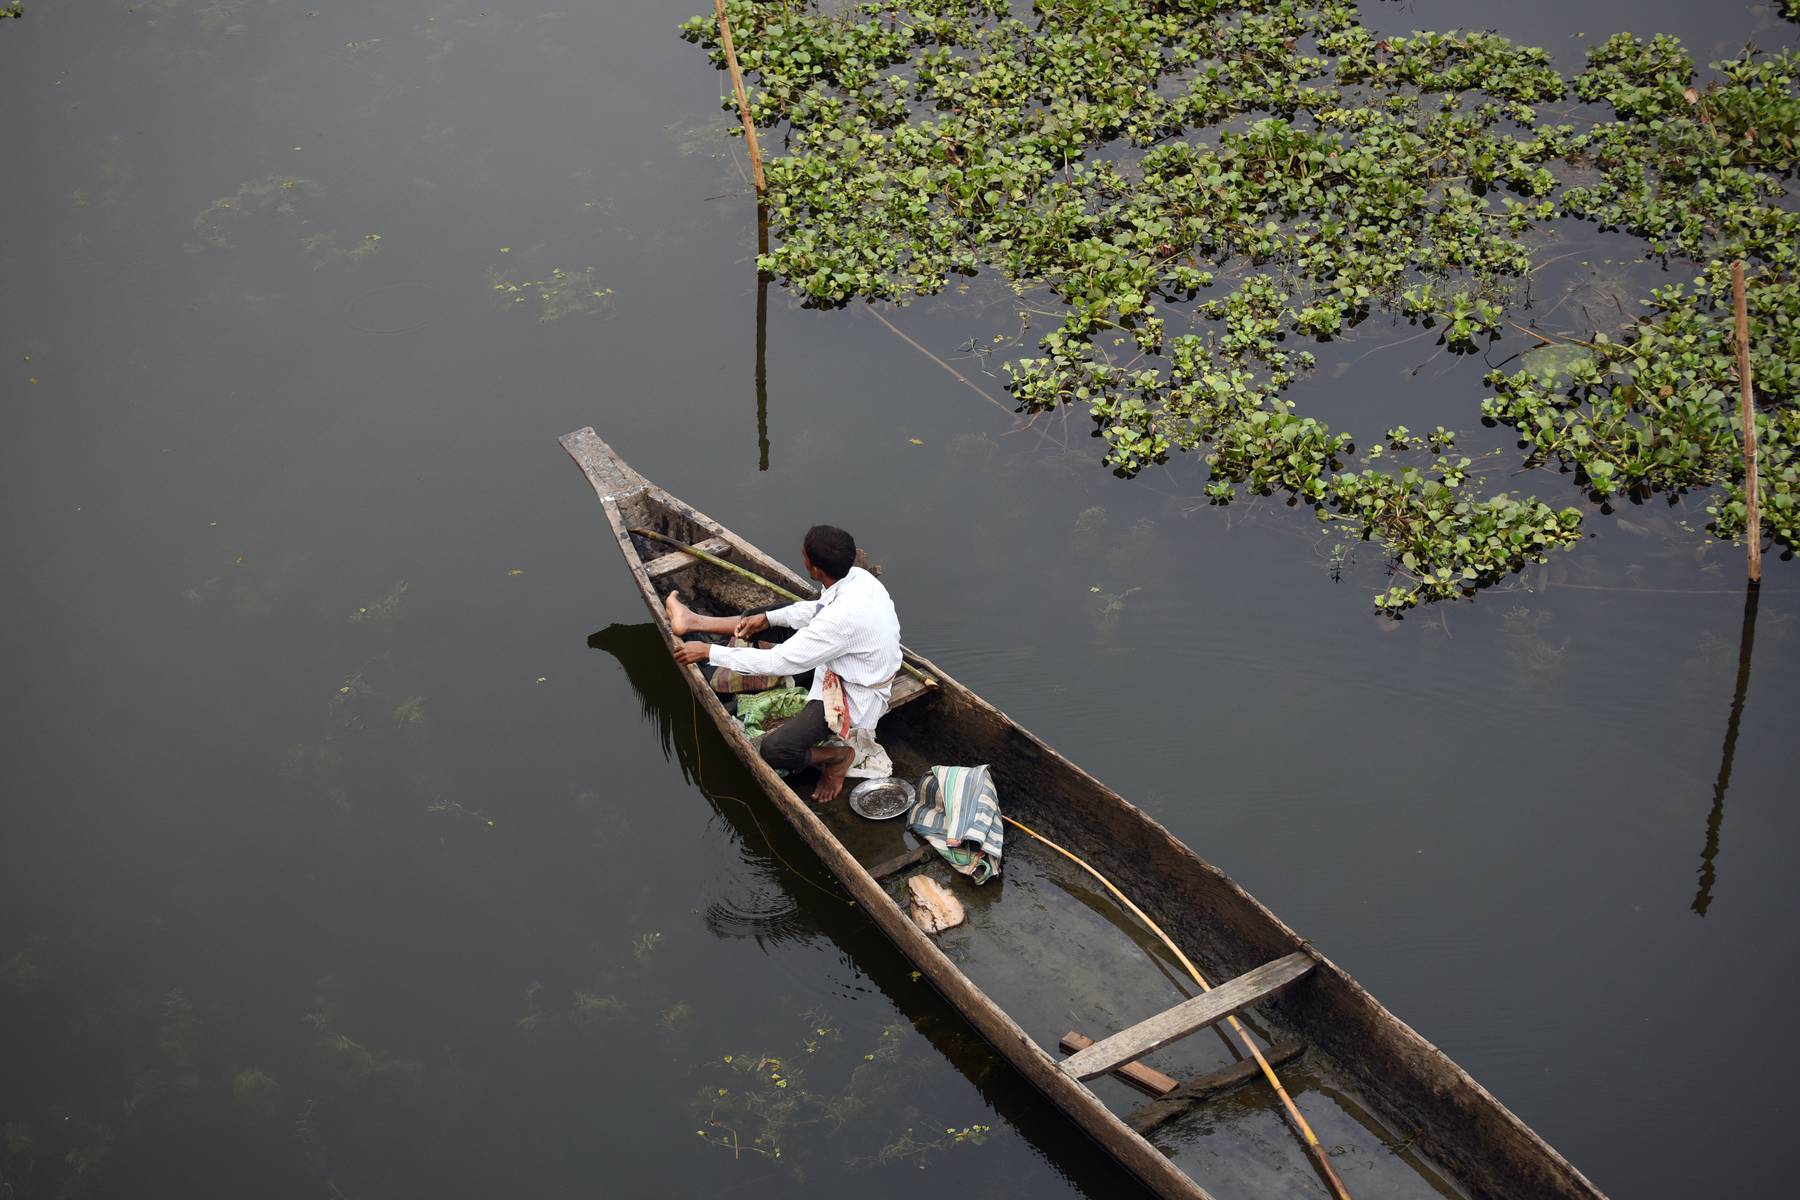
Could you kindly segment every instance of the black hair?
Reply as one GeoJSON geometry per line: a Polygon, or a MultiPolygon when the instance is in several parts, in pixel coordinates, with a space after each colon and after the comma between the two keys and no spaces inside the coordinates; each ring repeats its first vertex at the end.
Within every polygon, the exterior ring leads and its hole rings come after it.
{"type": "Polygon", "coordinates": [[[843,529],[829,525],[814,525],[806,534],[803,543],[804,553],[810,562],[834,581],[843,578],[855,563],[856,545],[851,535],[843,529]]]}

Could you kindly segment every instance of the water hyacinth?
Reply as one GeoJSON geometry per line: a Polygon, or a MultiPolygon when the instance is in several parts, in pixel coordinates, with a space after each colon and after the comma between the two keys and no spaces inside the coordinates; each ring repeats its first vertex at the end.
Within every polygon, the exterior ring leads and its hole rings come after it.
{"type": "MultiPolygon", "coordinates": [[[[1039,4],[1030,23],[996,0],[878,0],[828,15],[795,2],[727,4],[755,120],[786,152],[766,162],[772,247],[758,262],[812,305],[920,297],[985,269],[1056,314],[1034,353],[1003,364],[1008,390],[1024,412],[1085,405],[1114,472],[1129,476],[1176,453],[1204,454],[1215,504],[1249,491],[1282,495],[1381,544],[1403,581],[1376,599],[1385,611],[1468,594],[1580,539],[1581,512],[1508,492],[1476,497],[1482,474],[1464,457],[1390,469],[1353,461],[1355,439],[1296,409],[1286,392],[1316,366],[1303,344],[1340,338],[1379,309],[1433,331],[1450,353],[1486,348],[1522,297],[1551,222],[1583,221],[1641,239],[1648,253],[1695,271],[1691,282],[1654,291],[1626,330],[1538,339],[1559,349],[1555,371],[1541,355],[1489,374],[1482,419],[1515,429],[1528,462],[1561,465],[1596,500],[1718,486],[1713,533],[1795,544],[1796,361],[1800,361],[1800,217],[1786,200],[1800,124],[1800,55],[1745,52],[1703,80],[1677,40],[1619,34],[1591,48],[1586,70],[1565,79],[1545,51],[1479,31],[1378,36],[1349,3],[1278,0],[1079,0],[1039,4]],[[1763,530],[1743,529],[1742,454],[1735,437],[1729,263],[1748,263],[1763,472],[1763,530]]],[[[705,14],[681,27],[722,66],[715,18],[705,14]]]]}

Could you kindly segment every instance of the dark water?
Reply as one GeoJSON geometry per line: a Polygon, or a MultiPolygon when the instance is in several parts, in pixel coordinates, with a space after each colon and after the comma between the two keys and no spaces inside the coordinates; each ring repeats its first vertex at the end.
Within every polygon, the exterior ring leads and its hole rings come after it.
{"type": "MultiPolygon", "coordinates": [[[[765,546],[784,550],[816,519],[846,524],[884,565],[912,643],[1157,816],[1334,957],[1615,1196],[1776,1195],[1792,1108],[1795,873],[1791,728],[1800,706],[1800,601],[1789,562],[1770,561],[1745,680],[1740,557],[1696,535],[1704,500],[1590,515],[1588,542],[1507,588],[1391,624],[1369,613],[1382,565],[1364,548],[1333,581],[1330,537],[1271,500],[1207,509],[1192,464],[1114,481],[1076,418],[1019,429],[984,358],[959,347],[1019,328],[984,285],[889,315],[975,385],[964,386],[865,312],[811,313],[768,298],[765,472],[759,469],[752,210],[716,105],[721,83],[673,30],[695,5],[177,3],[40,3],[0,29],[6,208],[0,229],[5,688],[0,713],[7,777],[0,889],[0,1195],[739,1194],[975,1188],[996,1195],[1120,1194],[1129,1184],[967,1032],[784,830],[661,666],[595,503],[554,438],[591,423],[648,475],[765,546]],[[774,1057],[791,1085],[777,1093],[744,1064],[774,1057]]],[[[1766,5],[1416,5],[1365,6],[1382,29],[1492,23],[1577,65],[1585,43],[1621,27],[1681,34],[1701,58],[1794,39],[1766,5]]],[[[1484,435],[1475,420],[1482,366],[1367,328],[1294,397],[1363,441],[1396,418],[1484,435]]],[[[1564,479],[1521,480],[1558,504],[1578,500],[1564,479]]]]}

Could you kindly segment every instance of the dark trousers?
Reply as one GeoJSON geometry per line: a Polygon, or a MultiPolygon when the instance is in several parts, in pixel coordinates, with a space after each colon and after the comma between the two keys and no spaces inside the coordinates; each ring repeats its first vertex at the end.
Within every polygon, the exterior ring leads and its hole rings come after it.
{"type": "Polygon", "coordinates": [[[760,756],[770,767],[793,774],[808,766],[809,749],[830,736],[822,701],[815,700],[808,703],[800,712],[765,735],[759,745],[760,756]]]}

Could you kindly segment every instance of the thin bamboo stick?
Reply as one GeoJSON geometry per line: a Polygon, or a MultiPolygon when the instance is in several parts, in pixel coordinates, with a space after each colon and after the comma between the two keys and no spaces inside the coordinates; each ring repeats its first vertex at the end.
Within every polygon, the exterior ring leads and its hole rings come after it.
{"type": "Polygon", "coordinates": [[[727,16],[724,0],[714,0],[721,41],[739,110],[751,164],[754,187],[759,197],[766,193],[766,184],[758,142],[727,16]]]}
{"type": "Polygon", "coordinates": [[[898,337],[932,361],[973,392],[1004,412],[1013,413],[1013,409],[1002,403],[940,357],[901,330],[879,311],[872,307],[865,306],[860,310],[871,315],[898,337]]]}
{"type": "MultiPolygon", "coordinates": [[[[710,564],[721,568],[769,590],[779,596],[794,602],[800,602],[805,598],[752,571],[705,551],[653,530],[639,527],[630,529],[631,533],[660,541],[710,564]]],[[[928,686],[937,686],[934,679],[909,663],[902,661],[902,670],[928,686]]]]}
{"type": "MultiPolygon", "coordinates": [[[[1331,1165],[1323,1148],[1310,1126],[1300,1112],[1264,1055],[1235,1016],[1226,1017],[1227,1024],[1239,1037],[1281,1100],[1290,1119],[1313,1154],[1317,1165],[1339,1200],[1351,1200],[1347,1189],[1331,1165]]],[[[1100,872],[1077,855],[1013,818],[1002,815],[1002,820],[1071,860],[1091,875],[1157,935],[1204,991],[1211,991],[1212,987],[1193,963],[1162,928],[1100,872]]]]}
{"type": "Polygon", "coordinates": [[[1749,345],[1744,264],[1741,259],[1733,262],[1732,273],[1737,360],[1740,388],[1740,411],[1744,443],[1746,510],[1746,535],[1748,555],[1748,579],[1751,585],[1759,586],[1761,574],[1761,548],[1760,501],[1757,462],[1757,446],[1754,419],[1755,414],[1749,345]]]}

